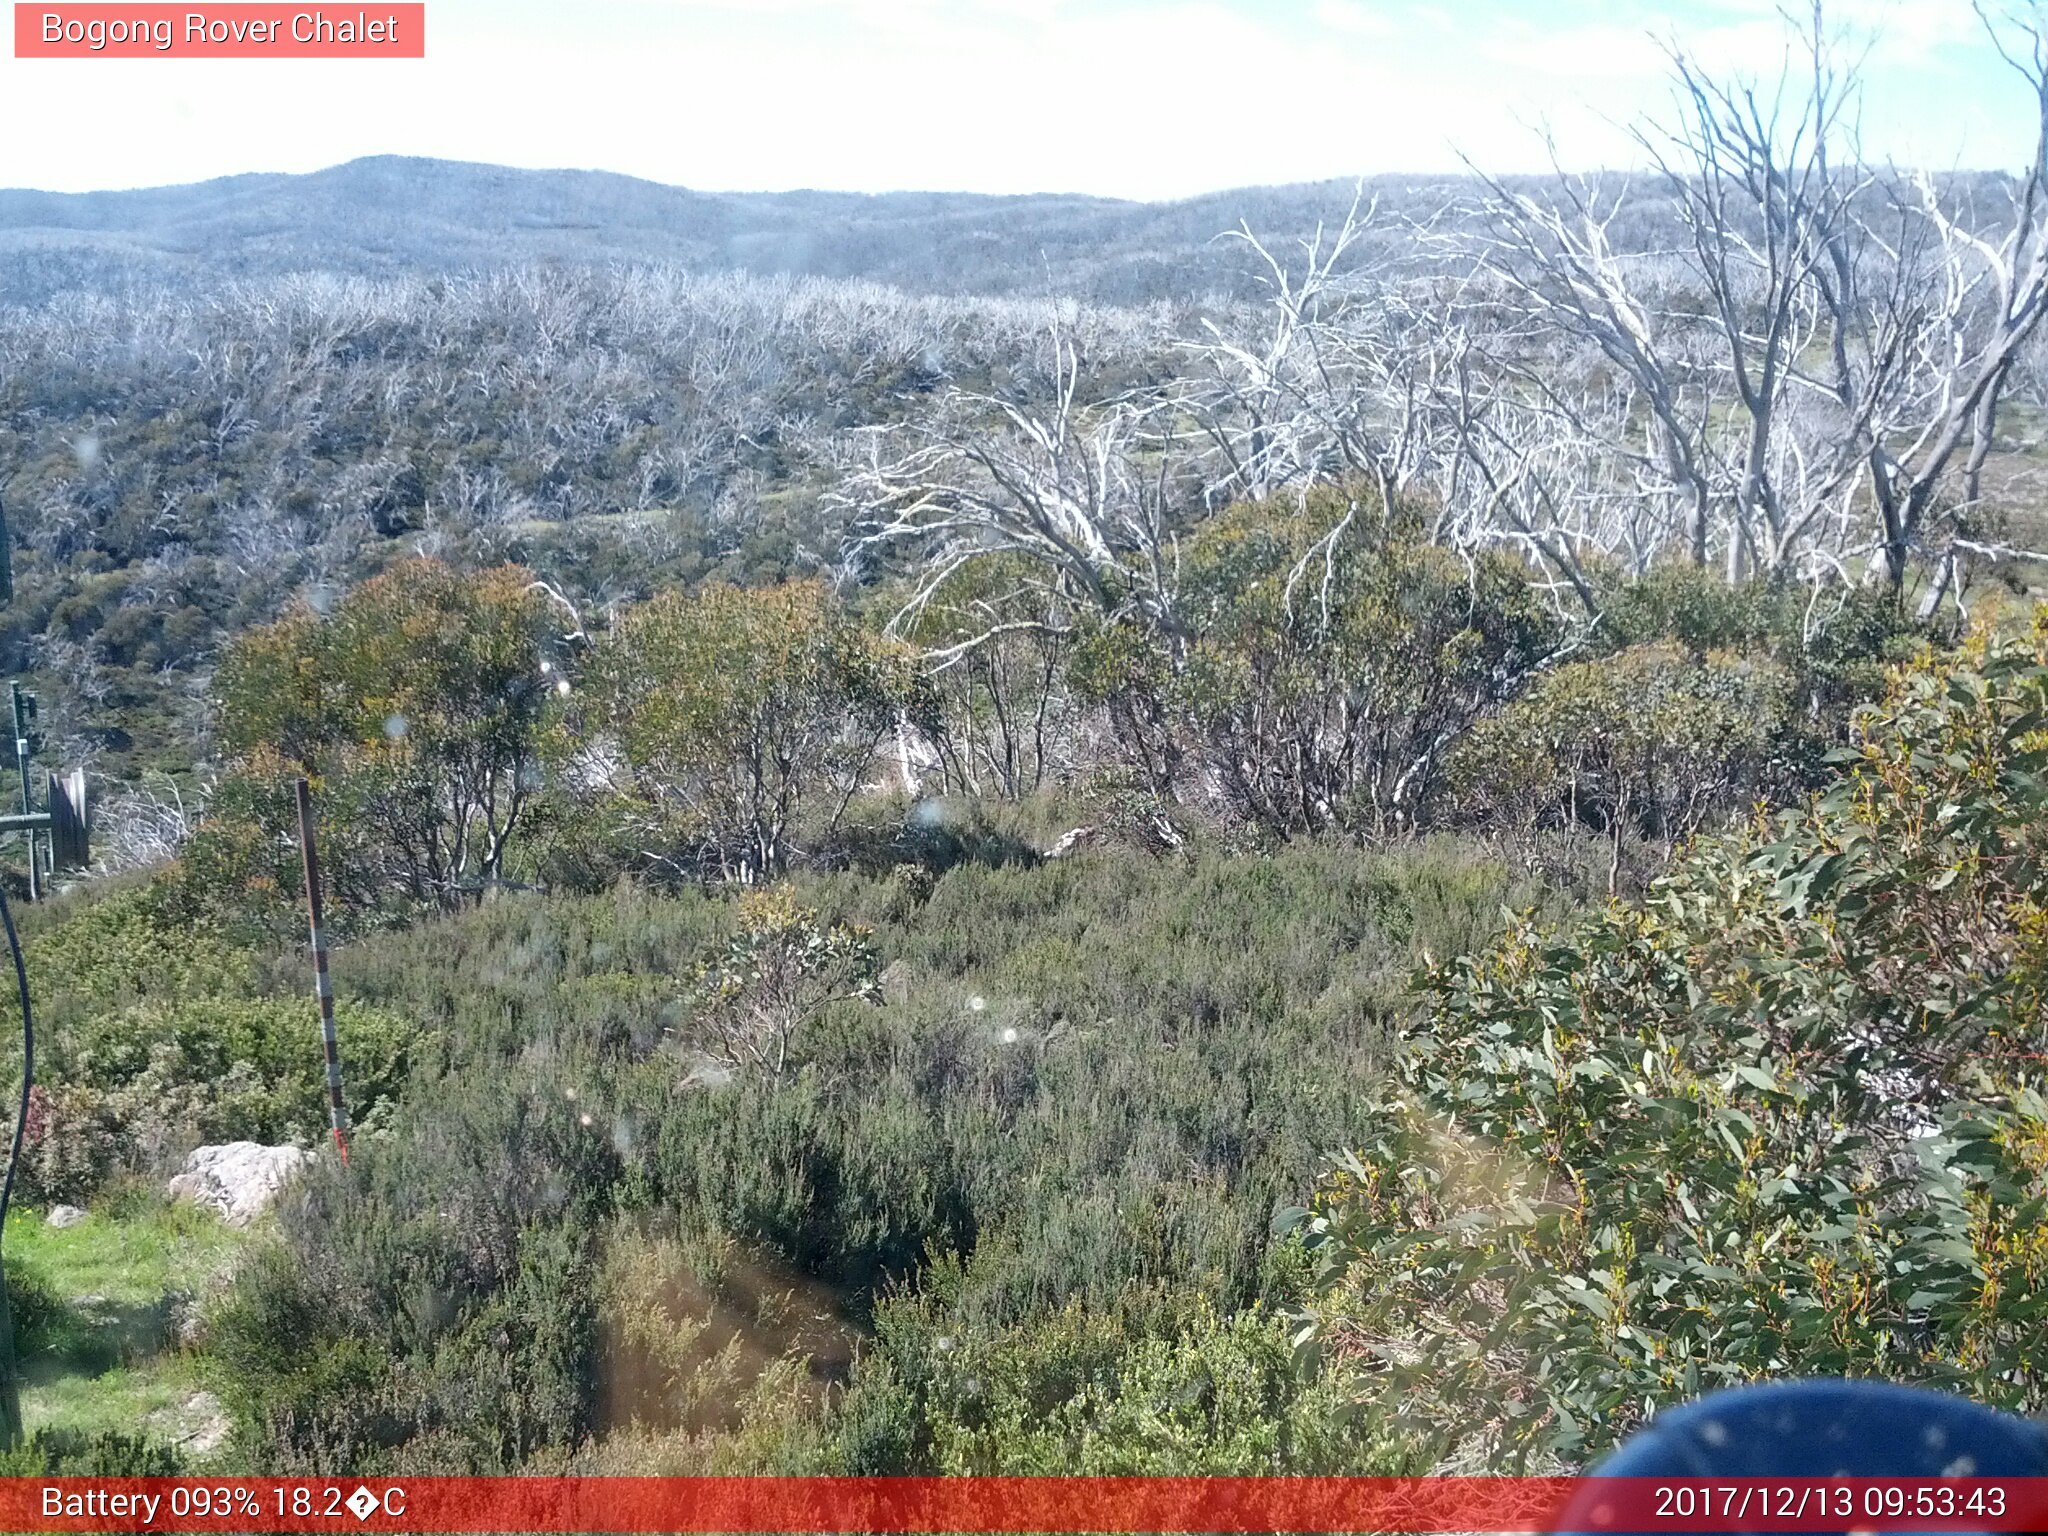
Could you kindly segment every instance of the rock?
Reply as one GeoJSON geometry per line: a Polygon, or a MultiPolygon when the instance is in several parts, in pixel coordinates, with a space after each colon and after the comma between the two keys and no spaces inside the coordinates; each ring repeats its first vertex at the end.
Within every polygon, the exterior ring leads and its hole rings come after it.
{"type": "Polygon", "coordinates": [[[51,1208],[46,1217],[46,1221],[49,1226],[60,1229],[73,1227],[86,1220],[88,1214],[84,1209],[66,1204],[60,1204],[51,1208]]]}
{"type": "Polygon", "coordinates": [[[295,1146],[267,1146],[249,1141],[198,1147],[187,1158],[182,1171],[167,1182],[167,1191],[173,1198],[188,1199],[215,1208],[230,1226],[246,1226],[269,1207],[290,1179],[312,1159],[311,1154],[295,1146]]]}
{"type": "Polygon", "coordinates": [[[1071,829],[1060,837],[1041,857],[1046,861],[1053,861],[1069,855],[1078,847],[1092,839],[1098,834],[1099,829],[1094,826],[1080,826],[1071,829]]]}
{"type": "Polygon", "coordinates": [[[722,1088],[732,1081],[735,1074],[732,1066],[701,1053],[693,1053],[690,1066],[681,1081],[681,1087],[713,1089],[722,1088]]]}
{"type": "Polygon", "coordinates": [[[156,1433],[189,1454],[204,1456],[220,1448],[231,1434],[231,1422],[218,1398],[211,1392],[202,1390],[194,1393],[177,1406],[159,1409],[145,1416],[145,1423],[156,1433]]]}
{"type": "Polygon", "coordinates": [[[901,959],[891,962],[878,976],[879,989],[884,1002],[896,1006],[907,1005],[911,996],[911,970],[901,959]]]}
{"type": "Polygon", "coordinates": [[[174,1290],[166,1293],[163,1302],[163,1314],[166,1333],[181,1348],[189,1350],[200,1348],[208,1341],[210,1334],[205,1315],[197,1298],[184,1291],[174,1290]]]}

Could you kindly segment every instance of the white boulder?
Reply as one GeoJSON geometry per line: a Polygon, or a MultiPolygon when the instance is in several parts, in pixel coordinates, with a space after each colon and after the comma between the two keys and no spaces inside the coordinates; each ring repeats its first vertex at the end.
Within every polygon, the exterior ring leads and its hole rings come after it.
{"type": "Polygon", "coordinates": [[[144,1416],[144,1422],[152,1431],[190,1453],[203,1456],[218,1450],[228,1439],[232,1428],[231,1421],[219,1400],[212,1392],[203,1390],[194,1393],[181,1403],[160,1408],[144,1416]]]}
{"type": "Polygon", "coordinates": [[[88,1214],[84,1209],[68,1204],[59,1204],[50,1209],[46,1217],[47,1224],[52,1228],[63,1229],[75,1226],[86,1220],[88,1214]]]}
{"type": "Polygon", "coordinates": [[[1068,856],[1078,848],[1096,837],[1099,830],[1096,826],[1078,826],[1061,835],[1041,856],[1046,861],[1053,861],[1068,856]]]}
{"type": "Polygon", "coordinates": [[[182,1171],[168,1181],[167,1191],[173,1198],[187,1199],[215,1208],[230,1226],[246,1226],[271,1205],[284,1186],[313,1157],[297,1146],[267,1146],[250,1141],[198,1147],[187,1157],[182,1171]]]}

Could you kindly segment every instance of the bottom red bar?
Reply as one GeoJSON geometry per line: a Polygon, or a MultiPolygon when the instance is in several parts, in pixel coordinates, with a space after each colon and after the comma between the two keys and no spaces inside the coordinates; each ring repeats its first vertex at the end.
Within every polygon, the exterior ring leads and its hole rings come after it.
{"type": "Polygon", "coordinates": [[[444,1478],[373,1477],[321,1479],[0,1479],[0,1529],[14,1531],[736,1532],[1048,1532],[1621,1532],[2048,1531],[2048,1479],[1881,1479],[1421,1478],[444,1478]]]}

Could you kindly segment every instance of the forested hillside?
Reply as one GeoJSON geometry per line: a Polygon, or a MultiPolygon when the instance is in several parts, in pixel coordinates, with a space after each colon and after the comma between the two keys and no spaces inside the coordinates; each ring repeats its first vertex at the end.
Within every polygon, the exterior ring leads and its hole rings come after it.
{"type": "MultiPolygon", "coordinates": [[[[211,291],[224,283],[312,270],[370,276],[418,275],[525,265],[580,267],[657,264],[699,272],[873,280],[921,293],[1038,296],[1061,292],[1111,304],[1200,299],[1238,286],[1242,274],[1214,247],[1216,233],[1247,219],[1291,237],[1310,232],[1350,191],[1348,184],[1251,188],[1162,205],[1060,196],[1008,197],[937,193],[701,193],[607,173],[527,170],[381,156],[302,176],[246,175],[184,187],[77,195],[0,189],[0,302],[34,303],[68,291],[105,292],[142,284],[211,291]]],[[[1446,182],[1388,177],[1373,188],[1393,206],[1424,211],[1451,195],[1446,182]]]]}
{"type": "MultiPolygon", "coordinates": [[[[2040,476],[2048,170],[1940,179],[1858,163],[1843,135],[1855,74],[1817,28],[1781,135],[1744,94],[1681,59],[1659,175],[1285,192],[1147,210],[1075,200],[714,199],[623,181],[398,162],[79,200],[0,195],[15,306],[0,311],[0,488],[15,549],[0,655],[43,690],[53,755],[92,769],[99,865],[26,917],[44,1041],[7,1251],[35,1429],[19,1466],[337,1471],[1365,1472],[1579,1465],[1657,1407],[1722,1382],[1827,1371],[1933,1382],[2029,1412],[2041,1407],[2048,669],[2040,476]],[[163,1195],[192,1148],[241,1140],[313,1150],[271,1215],[228,1234],[163,1195]],[[305,961],[296,781],[317,813],[354,1142],[334,1157],[305,961]],[[143,1258],[78,1291],[121,1244],[143,1258]]],[[[2030,85],[2048,145],[2048,40],[2004,20],[1991,33],[2030,85]]]]}

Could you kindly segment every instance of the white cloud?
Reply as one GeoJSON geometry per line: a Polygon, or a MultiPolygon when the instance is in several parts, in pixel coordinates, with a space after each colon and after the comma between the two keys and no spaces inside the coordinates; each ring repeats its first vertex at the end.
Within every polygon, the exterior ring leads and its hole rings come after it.
{"type": "MultiPolygon", "coordinates": [[[[1528,123],[1547,121],[1566,160],[1587,165],[1625,158],[1629,141],[1616,125],[1665,100],[1656,31],[1675,30],[1709,67],[1775,76],[1785,43],[1773,0],[1609,4],[1602,0],[1271,0],[577,0],[428,0],[426,61],[0,61],[0,184],[69,188],[149,184],[250,170],[305,170],[370,153],[414,153],[539,166],[593,166],[706,188],[951,188],[1169,196],[1252,182],[1315,179],[1364,171],[1456,169],[1458,149],[1499,170],[1533,169],[1542,157],[1528,123]]],[[[1853,25],[1883,29],[1870,59],[1884,152],[1937,160],[2011,158],[2012,101],[1964,0],[1832,0],[1853,25]]]]}
{"type": "Polygon", "coordinates": [[[1370,37],[1382,40],[1399,37],[1404,20],[1387,6],[1367,0],[1317,0],[1311,10],[1316,25],[1333,34],[1370,37]]]}

